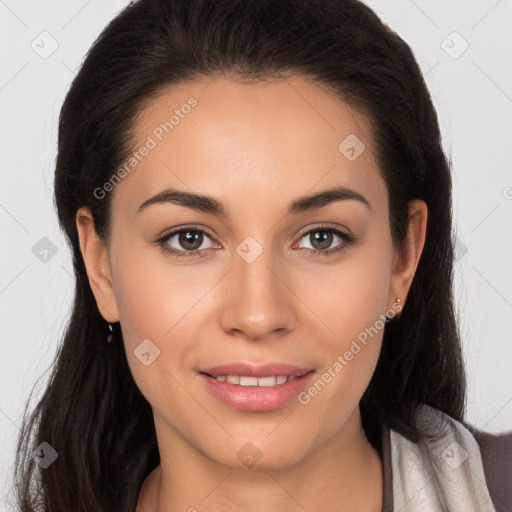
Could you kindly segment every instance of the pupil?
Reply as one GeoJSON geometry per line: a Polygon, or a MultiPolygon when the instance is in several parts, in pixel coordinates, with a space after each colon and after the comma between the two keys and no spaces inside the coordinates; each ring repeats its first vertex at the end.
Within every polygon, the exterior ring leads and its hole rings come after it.
{"type": "MultiPolygon", "coordinates": [[[[316,242],[320,242],[320,247],[317,248],[319,249],[324,249],[329,248],[332,243],[332,238],[333,234],[329,232],[325,231],[317,231],[311,234],[315,235],[314,236],[314,241],[316,242]],[[320,234],[320,236],[316,235],[320,234]]],[[[312,244],[315,248],[315,243],[312,242],[312,244]]]]}
{"type": "Polygon", "coordinates": [[[185,248],[192,250],[196,250],[201,246],[202,242],[202,233],[191,231],[185,231],[180,234],[179,239],[180,244],[185,248]],[[187,244],[192,244],[194,247],[187,246],[187,244]]]}

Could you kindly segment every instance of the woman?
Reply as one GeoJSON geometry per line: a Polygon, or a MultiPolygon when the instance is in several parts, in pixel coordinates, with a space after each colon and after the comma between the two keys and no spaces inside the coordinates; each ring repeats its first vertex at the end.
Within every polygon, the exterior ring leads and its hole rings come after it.
{"type": "Polygon", "coordinates": [[[511,438],[480,433],[464,422],[465,378],[452,293],[451,176],[441,145],[437,117],[418,66],[408,46],[364,5],[354,0],[138,0],[117,16],[94,43],[66,98],[60,117],[55,193],[60,223],[74,250],[76,293],[73,311],[48,388],[23,429],[18,448],[17,468],[20,509],[29,512],[42,503],[48,511],[124,511],[227,510],[498,511],[510,509],[511,438]]]}

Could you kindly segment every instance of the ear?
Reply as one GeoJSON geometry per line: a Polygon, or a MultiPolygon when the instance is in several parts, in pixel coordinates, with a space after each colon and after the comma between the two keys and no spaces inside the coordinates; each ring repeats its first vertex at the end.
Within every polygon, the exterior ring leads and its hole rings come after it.
{"type": "Polygon", "coordinates": [[[400,298],[402,307],[405,305],[406,299],[416,271],[425,242],[428,211],[425,201],[416,199],[409,202],[409,220],[407,236],[400,248],[396,250],[394,255],[392,272],[390,282],[389,300],[393,305],[398,297],[400,298]]]}
{"type": "Polygon", "coordinates": [[[117,322],[119,318],[117,303],[115,297],[111,270],[107,248],[98,236],[95,230],[94,221],[90,210],[86,207],[82,207],[77,211],[76,218],[76,222],[79,239],[79,243],[82,256],[86,268],[91,289],[95,297],[99,311],[104,319],[108,322],[117,322]]]}

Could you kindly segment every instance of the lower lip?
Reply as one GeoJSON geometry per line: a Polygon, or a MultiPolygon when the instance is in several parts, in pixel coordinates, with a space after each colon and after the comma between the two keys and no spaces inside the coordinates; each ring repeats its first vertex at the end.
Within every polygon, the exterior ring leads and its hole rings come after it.
{"type": "Polygon", "coordinates": [[[226,404],[239,410],[248,411],[267,411],[276,409],[284,406],[291,402],[310,382],[315,372],[311,372],[286,383],[273,386],[242,386],[233,384],[226,381],[220,381],[204,373],[199,374],[211,392],[219,398],[226,404]]]}

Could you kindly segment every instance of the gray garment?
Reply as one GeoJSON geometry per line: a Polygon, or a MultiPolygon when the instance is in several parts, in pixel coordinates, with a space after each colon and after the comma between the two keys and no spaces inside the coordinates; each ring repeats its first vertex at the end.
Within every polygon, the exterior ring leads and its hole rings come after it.
{"type": "MultiPolygon", "coordinates": [[[[463,423],[464,427],[469,430],[477,442],[480,450],[482,463],[488,492],[497,512],[512,512],[512,432],[500,435],[493,435],[476,429],[470,425],[463,423]]],[[[393,487],[393,475],[391,449],[391,434],[390,427],[386,426],[382,431],[382,450],[384,485],[383,507],[381,512],[399,512],[394,510],[393,487]]]]}
{"type": "Polygon", "coordinates": [[[500,435],[493,435],[485,432],[479,431],[469,426],[468,428],[472,433],[479,444],[482,456],[485,474],[489,492],[497,512],[512,512],[512,432],[500,435]]]}

